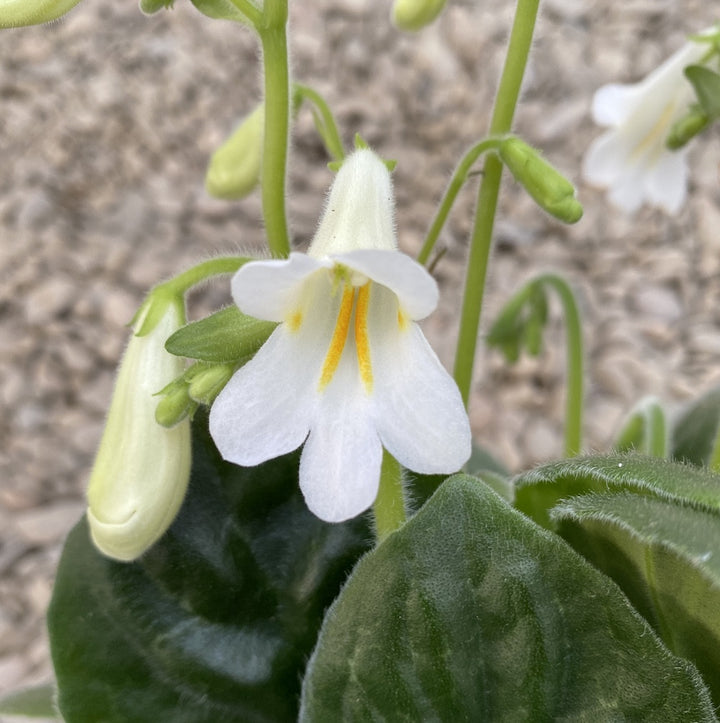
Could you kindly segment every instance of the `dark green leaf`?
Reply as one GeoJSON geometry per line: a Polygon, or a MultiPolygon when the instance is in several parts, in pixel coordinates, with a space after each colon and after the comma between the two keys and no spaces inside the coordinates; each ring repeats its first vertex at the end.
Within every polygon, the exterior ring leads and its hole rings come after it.
{"type": "Polygon", "coordinates": [[[676,420],[673,425],[671,447],[671,456],[678,461],[685,461],[700,466],[707,466],[711,457],[720,421],[720,387],[712,390],[690,405],[676,420]]]}
{"type": "Polygon", "coordinates": [[[193,471],[187,498],[170,531],[138,561],[129,565],[104,558],[92,547],[84,520],[72,531],[63,554],[49,614],[51,645],[59,689],[59,706],[68,723],[94,721],[106,723],[232,723],[243,721],[295,721],[301,676],[324,613],[371,536],[365,519],[337,525],[324,524],[307,510],[297,486],[297,453],[248,469],[222,462],[206,430],[206,414],[198,413],[194,422],[193,471]]]}
{"type": "Polygon", "coordinates": [[[47,718],[59,720],[54,703],[55,689],[53,685],[47,684],[10,692],[0,697],[0,714],[15,716],[21,716],[33,718],[47,718]]]}
{"type": "Polygon", "coordinates": [[[244,314],[235,306],[229,306],[201,320],[189,323],[170,336],[165,345],[167,351],[178,356],[218,363],[233,362],[252,357],[267,339],[277,325],[273,322],[262,321],[244,314]]]}
{"type": "Polygon", "coordinates": [[[711,508],[720,508],[720,477],[705,470],[652,457],[632,453],[582,457],[551,463],[520,475],[513,480],[516,488],[515,506],[544,527],[553,527],[548,513],[560,500],[585,493],[630,490],[639,494],[686,502],[691,502],[711,508]]]}
{"type": "Polygon", "coordinates": [[[557,506],[551,513],[561,535],[578,551],[617,582],[634,605],[655,628],[672,652],[694,661],[711,691],[716,705],[720,704],[720,512],[625,492],[574,497],[557,506]]]}
{"type": "Polygon", "coordinates": [[[614,584],[571,550],[563,541],[533,524],[478,481],[460,474],[446,481],[418,514],[359,563],[326,618],[303,685],[302,721],[598,721],[623,720],[662,721],[716,721],[707,691],[691,663],[671,655],[614,584]]]}

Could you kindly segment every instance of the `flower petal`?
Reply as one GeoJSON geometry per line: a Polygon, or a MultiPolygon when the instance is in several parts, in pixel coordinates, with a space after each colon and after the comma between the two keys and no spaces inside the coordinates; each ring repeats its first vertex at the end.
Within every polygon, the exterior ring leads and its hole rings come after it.
{"type": "Polygon", "coordinates": [[[591,183],[604,187],[613,184],[627,172],[629,156],[631,152],[631,148],[624,136],[615,130],[611,130],[593,141],[583,159],[582,174],[585,179],[591,183]]]}
{"type": "Polygon", "coordinates": [[[399,299],[402,310],[412,319],[421,319],[427,316],[436,308],[439,294],[436,282],[424,267],[405,254],[395,251],[373,250],[358,250],[353,252],[332,256],[333,260],[357,271],[394,292],[399,299]]]}
{"type": "Polygon", "coordinates": [[[397,248],[394,225],[394,202],[390,173],[381,159],[369,149],[357,150],[345,159],[330,190],[324,213],[308,253],[311,257],[318,258],[363,248],[393,250],[397,248]]]}
{"type": "Polygon", "coordinates": [[[360,388],[354,352],[344,355],[335,377],[323,394],[313,422],[311,431],[302,453],[299,473],[300,485],[309,509],[320,518],[329,522],[339,522],[355,517],[370,507],[377,496],[382,456],[382,447],[371,417],[369,400],[360,388]]]}
{"type": "Polygon", "coordinates": [[[232,280],[231,287],[233,298],[238,307],[245,313],[256,318],[276,322],[284,321],[287,315],[298,303],[299,296],[305,280],[314,272],[331,264],[297,253],[291,253],[288,259],[255,261],[246,264],[237,271],[232,280]]]}
{"type": "Polygon", "coordinates": [[[373,403],[373,416],[382,445],[405,467],[420,473],[451,473],[459,470],[469,457],[471,450],[471,436],[468,418],[460,394],[454,381],[443,367],[415,322],[400,322],[394,310],[390,291],[375,287],[371,296],[368,327],[374,376],[373,403]]]}
{"type": "Polygon", "coordinates": [[[323,359],[318,359],[318,350],[302,342],[302,335],[293,334],[282,325],[274,331],[252,360],[238,370],[216,399],[210,411],[210,433],[223,458],[238,465],[252,466],[289,452],[300,446],[308,434],[314,409],[313,380],[323,359]]]}
{"type": "Polygon", "coordinates": [[[593,96],[592,107],[592,117],[596,124],[603,126],[619,126],[634,112],[637,103],[641,96],[643,88],[640,84],[608,84],[598,89],[593,96]]]}
{"type": "Polygon", "coordinates": [[[645,179],[645,189],[647,198],[650,203],[663,209],[668,213],[674,215],[679,211],[685,199],[687,191],[687,180],[688,172],[686,160],[688,147],[672,152],[666,151],[648,173],[645,179]]]}

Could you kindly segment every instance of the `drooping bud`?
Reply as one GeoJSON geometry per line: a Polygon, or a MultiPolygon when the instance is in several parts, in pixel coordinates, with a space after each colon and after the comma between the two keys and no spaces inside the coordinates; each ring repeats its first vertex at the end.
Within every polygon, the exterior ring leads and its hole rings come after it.
{"type": "Polygon", "coordinates": [[[446,0],[396,0],[392,10],[392,21],[399,29],[407,31],[418,31],[427,25],[433,22],[441,12],[446,4],[446,0]]]}
{"type": "Polygon", "coordinates": [[[575,199],[575,187],[539,154],[536,150],[517,137],[510,137],[501,141],[498,152],[501,158],[518,182],[522,184],[531,196],[542,208],[555,217],[567,223],[575,223],[582,217],[583,211],[581,204],[575,199]]]}
{"type": "Polygon", "coordinates": [[[139,4],[141,12],[148,15],[153,14],[162,9],[172,9],[175,0],[140,0],[139,4]]]}
{"type": "Polygon", "coordinates": [[[118,560],[129,561],[138,557],[157,541],[171,524],[182,503],[189,480],[191,457],[190,425],[187,419],[169,430],[161,426],[154,420],[157,401],[154,395],[183,373],[183,361],[164,350],[165,339],[184,322],[184,311],[180,299],[151,295],[135,318],[134,329],[138,332],[130,340],[120,365],[110,408],[89,484],[87,516],[93,541],[101,552],[118,560]]]}
{"type": "Polygon", "coordinates": [[[6,28],[26,26],[46,23],[61,17],[72,9],[81,0],[3,0],[0,4],[0,28],[6,28]]]}
{"type": "Polygon", "coordinates": [[[209,194],[215,197],[230,200],[240,199],[248,195],[259,184],[262,158],[264,123],[264,104],[261,103],[250,115],[246,116],[229,138],[215,151],[210,160],[205,181],[206,188],[209,194]]]}

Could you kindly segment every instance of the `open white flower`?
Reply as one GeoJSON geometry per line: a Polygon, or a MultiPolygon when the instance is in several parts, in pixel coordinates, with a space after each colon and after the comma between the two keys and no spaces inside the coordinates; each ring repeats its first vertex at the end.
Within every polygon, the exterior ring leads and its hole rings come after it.
{"type": "Polygon", "coordinates": [[[612,203],[630,213],[634,212],[645,202],[674,214],[680,209],[686,195],[687,175],[686,157],[688,146],[671,152],[665,145],[671,128],[675,122],[684,116],[695,99],[694,89],[684,75],[683,68],[700,61],[707,52],[707,43],[689,42],[640,83],[629,85],[612,84],[601,87],[593,98],[592,112],[595,123],[612,128],[592,143],[583,160],[583,175],[589,182],[609,189],[608,197],[612,203]]]}
{"type": "Polygon", "coordinates": [[[345,160],[330,191],[324,215],[308,254],[292,253],[288,259],[251,262],[238,271],[232,282],[233,299],[244,313],[280,324],[254,358],[235,374],[212,406],[209,431],[224,459],[249,467],[291,451],[305,443],[300,462],[300,485],[309,508],[324,521],[340,522],[366,511],[377,495],[383,446],[404,466],[419,473],[451,473],[460,468],[470,455],[470,428],[460,395],[415,322],[434,310],[438,296],[436,283],[421,265],[397,251],[393,221],[393,200],[390,176],[383,162],[370,150],[359,150],[345,160]]]}

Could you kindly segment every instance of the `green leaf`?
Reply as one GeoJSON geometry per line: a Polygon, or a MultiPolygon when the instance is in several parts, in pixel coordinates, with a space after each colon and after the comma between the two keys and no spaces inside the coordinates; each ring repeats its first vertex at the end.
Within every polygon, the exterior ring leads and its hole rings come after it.
{"type": "Polygon", "coordinates": [[[244,314],[235,306],[229,306],[201,320],[189,323],[170,336],[165,345],[167,351],[178,356],[218,363],[234,362],[252,357],[264,343],[278,324],[259,320],[244,314]]]}
{"type": "Polygon", "coordinates": [[[106,723],[218,723],[296,720],[301,676],[325,611],[371,537],[366,519],[330,526],[308,512],[298,488],[298,454],[293,454],[250,469],[222,462],[206,430],[206,414],[198,413],[193,423],[193,468],[189,491],[178,517],[164,537],[136,563],[119,563],[101,556],[91,544],[84,520],[72,531],[63,553],[49,613],[50,642],[59,688],[59,706],[68,723],[94,721],[106,723]]]}
{"type": "Polygon", "coordinates": [[[720,422],[720,386],[707,393],[691,404],[675,421],[672,428],[671,457],[679,461],[685,461],[700,466],[707,466],[710,460],[717,435],[720,422]]]}
{"type": "Polygon", "coordinates": [[[716,721],[709,696],[692,664],[669,653],[615,585],[570,549],[561,539],[536,526],[478,481],[459,474],[447,481],[415,517],[360,561],[326,618],[303,685],[301,721],[599,721],[622,720],[665,721],[716,721]]]}
{"type": "Polygon", "coordinates": [[[638,494],[685,502],[691,502],[710,508],[720,509],[720,476],[711,473],[707,470],[632,453],[582,457],[551,463],[520,475],[514,479],[516,491],[515,504],[517,508],[545,527],[554,528],[548,513],[560,500],[585,493],[629,490],[638,494]]]}
{"type": "Polygon", "coordinates": [[[7,693],[0,697],[0,714],[14,716],[21,716],[33,718],[48,718],[60,721],[54,704],[55,686],[48,684],[18,690],[7,693]]]}
{"type": "Polygon", "coordinates": [[[692,65],[685,68],[684,73],[694,88],[700,105],[712,121],[720,117],[720,74],[700,65],[692,65]]]}
{"type": "Polygon", "coordinates": [[[551,511],[559,533],[579,552],[618,583],[635,607],[653,626],[673,652],[694,662],[712,692],[716,706],[720,701],[720,512],[624,492],[619,494],[584,495],[567,500],[551,511]]]}

